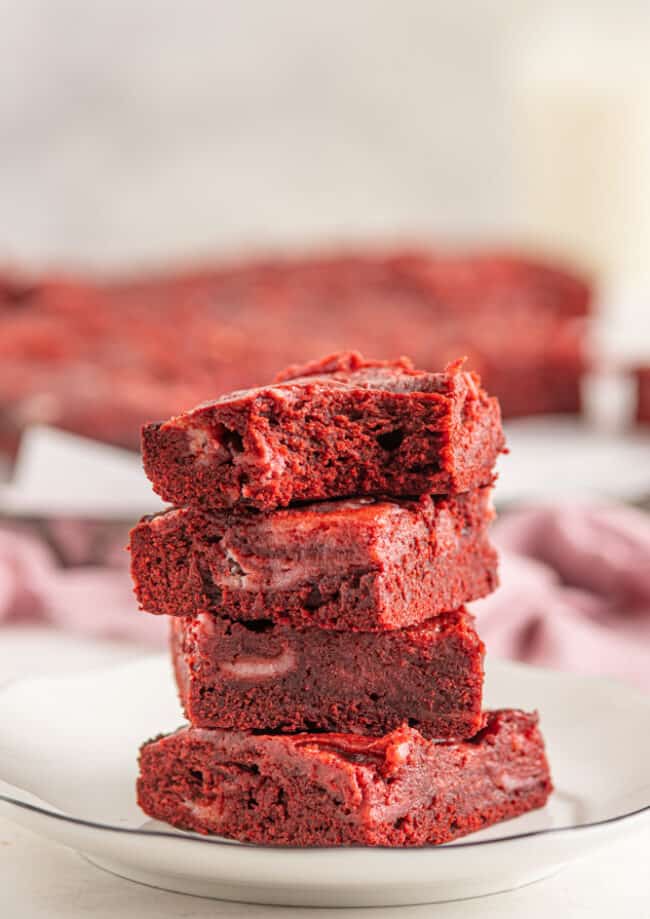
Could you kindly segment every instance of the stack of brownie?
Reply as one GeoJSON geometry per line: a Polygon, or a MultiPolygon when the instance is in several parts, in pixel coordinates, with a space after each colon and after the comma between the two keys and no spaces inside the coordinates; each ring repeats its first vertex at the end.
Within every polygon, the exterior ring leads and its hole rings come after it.
{"type": "Polygon", "coordinates": [[[536,716],[514,710],[482,711],[483,645],[463,604],[487,594],[496,586],[496,555],[488,540],[494,463],[504,446],[498,404],[459,363],[438,374],[415,371],[408,362],[369,362],[350,352],[286,372],[271,386],[230,394],[161,424],[144,426],[143,462],[155,490],[175,508],[144,520],[131,532],[132,567],[137,596],[144,611],[172,616],[172,655],[180,695],[190,726],[142,746],[138,801],[148,815],[185,829],[277,845],[413,845],[440,843],[544,804],[552,787],[536,716]]]}

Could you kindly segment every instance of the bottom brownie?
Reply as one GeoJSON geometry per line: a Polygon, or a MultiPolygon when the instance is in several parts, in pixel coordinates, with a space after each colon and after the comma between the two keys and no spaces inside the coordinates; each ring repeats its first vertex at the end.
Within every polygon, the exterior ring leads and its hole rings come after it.
{"type": "Polygon", "coordinates": [[[406,725],[378,739],[348,734],[254,734],[188,727],[146,743],[141,750],[137,800],[147,815],[185,830],[217,834],[252,843],[299,846],[368,845],[379,846],[413,846],[442,843],[544,805],[552,789],[543,740],[537,726],[537,715],[511,710],[487,713],[485,727],[472,739],[459,742],[431,742],[406,725]]]}

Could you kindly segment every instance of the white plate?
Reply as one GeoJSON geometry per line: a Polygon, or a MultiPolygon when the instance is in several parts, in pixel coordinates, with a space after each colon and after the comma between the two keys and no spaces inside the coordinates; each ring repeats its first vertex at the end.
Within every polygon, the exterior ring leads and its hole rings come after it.
{"type": "Polygon", "coordinates": [[[569,499],[602,497],[627,501],[641,498],[650,494],[650,429],[635,432],[598,428],[572,418],[550,416],[507,421],[505,428],[509,453],[498,459],[499,478],[495,492],[496,503],[502,505],[519,502],[559,501],[569,499]]]}
{"type": "Polygon", "coordinates": [[[181,719],[167,657],[155,657],[108,670],[62,679],[29,679],[9,685],[0,694],[0,812],[40,834],[78,850],[96,864],[126,878],[177,891],[234,900],[287,905],[350,906],[412,904],[475,896],[510,889],[551,875],[567,863],[636,829],[650,817],[650,699],[620,685],[494,661],[489,665],[485,700],[490,707],[539,708],[557,790],[547,807],[447,845],[417,849],[276,849],[184,834],[146,819],[134,801],[137,748],[145,738],[177,727],[181,719]]]}

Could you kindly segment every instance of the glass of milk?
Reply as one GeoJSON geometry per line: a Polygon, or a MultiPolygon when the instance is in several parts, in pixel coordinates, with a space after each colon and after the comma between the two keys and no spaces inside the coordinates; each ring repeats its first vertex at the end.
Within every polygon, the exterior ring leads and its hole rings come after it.
{"type": "Polygon", "coordinates": [[[534,246],[559,255],[589,270],[600,283],[602,320],[598,334],[605,353],[623,359],[650,358],[650,16],[642,11],[635,16],[604,10],[604,6],[585,4],[582,13],[555,11],[546,18],[530,23],[513,38],[510,83],[513,91],[515,180],[522,238],[534,246]]]}

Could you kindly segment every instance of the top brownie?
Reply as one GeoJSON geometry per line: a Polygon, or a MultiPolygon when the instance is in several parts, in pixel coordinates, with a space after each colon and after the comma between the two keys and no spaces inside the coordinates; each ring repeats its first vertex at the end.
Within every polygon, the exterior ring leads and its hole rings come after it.
{"type": "Polygon", "coordinates": [[[288,369],[271,385],[225,395],[164,422],[143,426],[143,464],[156,492],[169,503],[215,508],[243,505],[266,510],[296,502],[360,495],[416,496],[423,494],[460,493],[491,482],[495,462],[504,445],[498,402],[485,393],[476,374],[463,371],[460,360],[439,374],[414,370],[407,359],[395,362],[366,361],[356,352],[336,354],[315,363],[288,369]]]}

